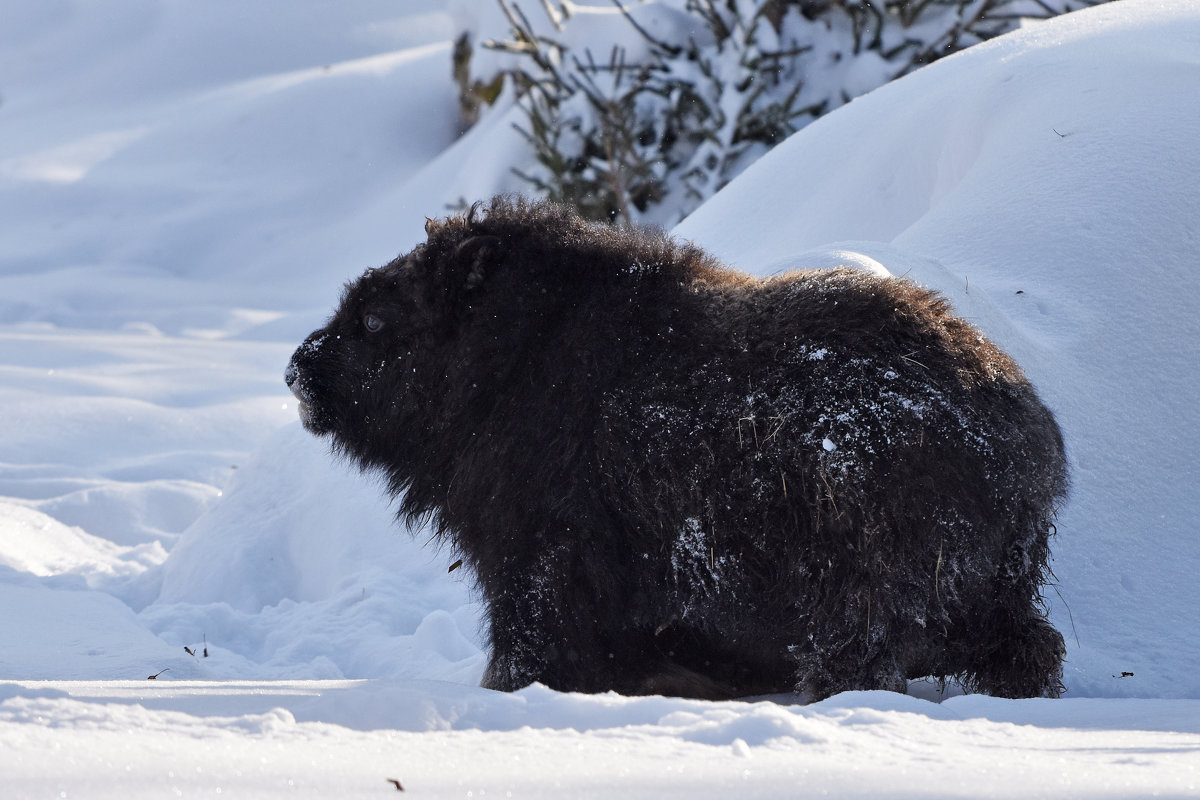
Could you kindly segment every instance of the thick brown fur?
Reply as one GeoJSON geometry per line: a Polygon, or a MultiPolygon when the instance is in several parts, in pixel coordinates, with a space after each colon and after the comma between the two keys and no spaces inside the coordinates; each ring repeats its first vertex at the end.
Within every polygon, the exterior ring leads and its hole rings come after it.
{"type": "Polygon", "coordinates": [[[287,374],[307,426],[366,469],[383,471],[407,519],[428,519],[473,568],[486,608],[492,654],[483,685],[509,691],[537,681],[559,690],[723,697],[800,690],[815,698],[850,689],[903,689],[907,677],[953,676],[972,689],[1009,697],[1058,695],[1064,647],[1042,604],[1054,510],[1066,492],[1066,467],[1060,430],[1017,366],[937,295],[908,281],[846,269],[803,271],[763,280],[726,269],[701,251],[658,232],[593,226],[561,206],[499,198],[462,216],[429,223],[427,242],[349,285],[334,317],[297,350],[287,374]]]}

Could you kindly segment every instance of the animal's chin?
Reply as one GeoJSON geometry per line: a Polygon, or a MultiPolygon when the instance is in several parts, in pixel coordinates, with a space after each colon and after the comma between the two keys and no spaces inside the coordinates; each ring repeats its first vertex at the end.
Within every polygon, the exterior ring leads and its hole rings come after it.
{"type": "Polygon", "coordinates": [[[300,382],[290,381],[289,387],[297,403],[298,416],[304,428],[315,435],[323,435],[329,432],[329,425],[317,411],[312,403],[307,399],[308,395],[301,387],[300,382]]]}
{"type": "Polygon", "coordinates": [[[303,427],[312,434],[320,436],[326,435],[330,432],[330,428],[328,424],[320,415],[316,414],[310,404],[302,400],[298,401],[298,414],[303,427]]]}

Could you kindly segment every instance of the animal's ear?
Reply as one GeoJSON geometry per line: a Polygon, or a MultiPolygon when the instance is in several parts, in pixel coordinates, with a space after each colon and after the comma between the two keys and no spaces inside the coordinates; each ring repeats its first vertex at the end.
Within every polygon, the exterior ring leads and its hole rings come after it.
{"type": "Polygon", "coordinates": [[[473,289],[481,285],[487,276],[487,269],[489,262],[493,261],[499,250],[500,238],[493,235],[477,235],[468,238],[459,243],[455,249],[455,263],[459,264],[465,275],[465,289],[473,289]]]}

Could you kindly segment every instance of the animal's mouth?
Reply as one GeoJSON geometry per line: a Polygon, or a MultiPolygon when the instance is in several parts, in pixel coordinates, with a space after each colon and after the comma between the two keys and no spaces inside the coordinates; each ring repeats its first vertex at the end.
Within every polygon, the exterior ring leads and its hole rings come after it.
{"type": "Polygon", "coordinates": [[[302,423],[308,426],[313,418],[311,408],[308,403],[303,400],[298,400],[298,415],[302,423]]]}
{"type": "Polygon", "coordinates": [[[293,387],[292,392],[297,401],[297,407],[299,419],[305,428],[311,432],[319,434],[325,432],[319,424],[318,416],[315,412],[313,406],[298,389],[298,387],[293,387]]]}
{"type": "Polygon", "coordinates": [[[298,416],[304,427],[311,432],[321,434],[325,432],[323,427],[319,423],[319,419],[311,401],[302,387],[303,383],[299,378],[299,374],[293,365],[289,365],[288,369],[285,374],[285,379],[292,394],[297,401],[298,416]]]}
{"type": "Polygon", "coordinates": [[[309,432],[318,436],[326,436],[331,430],[328,420],[324,417],[308,402],[300,399],[297,406],[299,418],[304,428],[309,432]]]}

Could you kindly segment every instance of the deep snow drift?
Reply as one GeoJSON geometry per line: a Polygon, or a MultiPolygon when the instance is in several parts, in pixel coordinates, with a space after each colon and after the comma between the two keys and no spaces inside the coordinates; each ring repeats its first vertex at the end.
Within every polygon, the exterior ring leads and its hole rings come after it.
{"type": "Polygon", "coordinates": [[[940,703],[881,693],[843,695],[810,707],[560,695],[538,688],[503,696],[476,688],[484,660],[468,576],[446,571],[454,556],[396,528],[376,483],[331,461],[323,444],[301,431],[280,376],[291,350],[335,304],[339,283],[415,244],[425,218],[461,201],[520,187],[506,168],[520,141],[503,106],[460,139],[448,62],[454,27],[442,0],[340,3],[181,4],[141,0],[116,7],[0,1],[0,405],[0,681],[0,781],[7,796],[162,794],[188,791],[351,796],[391,790],[387,777],[434,794],[676,793],[699,797],[831,793],[844,796],[1195,795],[1200,789],[1200,665],[1197,417],[1200,293],[1187,271],[1200,261],[1195,212],[1200,174],[1200,11],[1192,3],[1127,0],[1054,20],[951,57],[837,110],[780,146],[682,224],[678,233],[755,272],[853,261],[932,284],[1017,357],[1065,425],[1075,489],[1060,518],[1051,609],[1068,642],[1068,700],[1015,702],[962,696],[940,703]]]}

